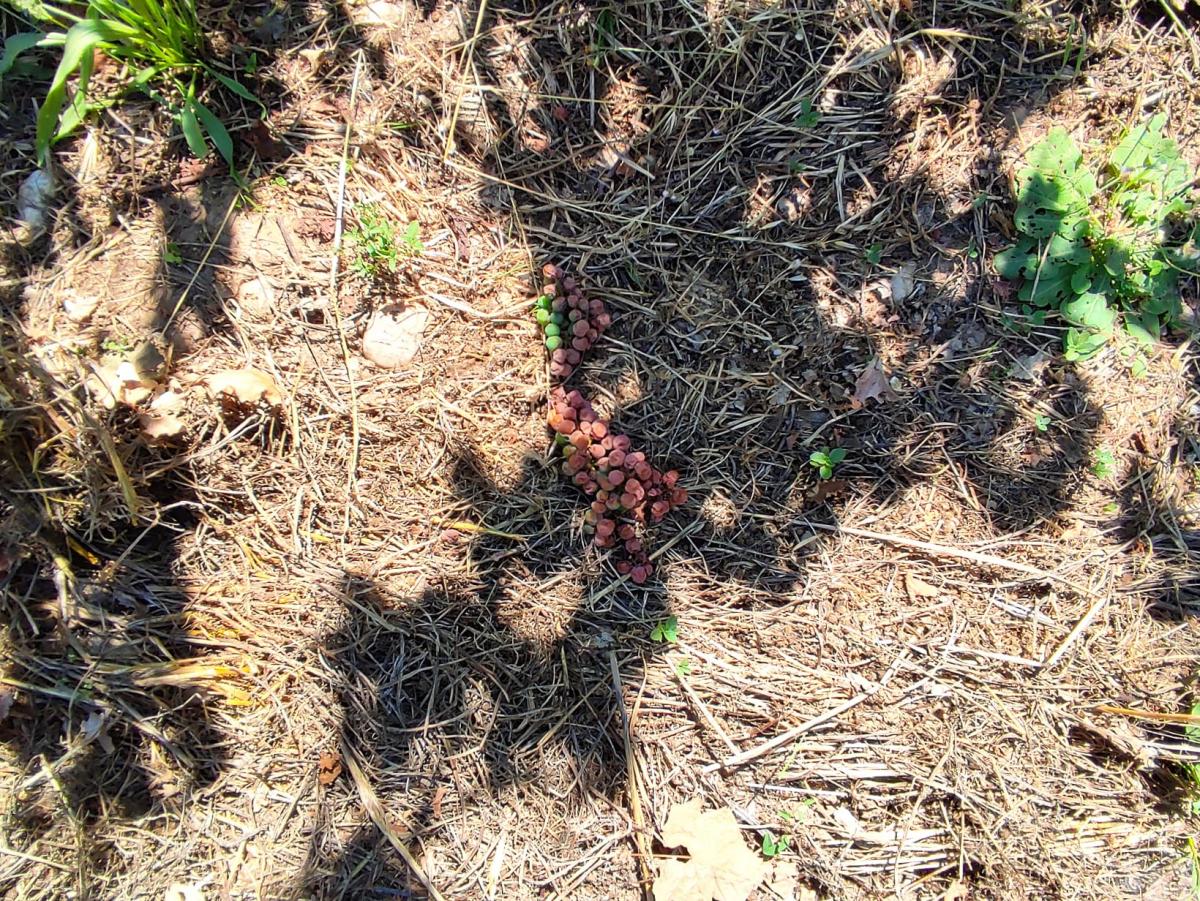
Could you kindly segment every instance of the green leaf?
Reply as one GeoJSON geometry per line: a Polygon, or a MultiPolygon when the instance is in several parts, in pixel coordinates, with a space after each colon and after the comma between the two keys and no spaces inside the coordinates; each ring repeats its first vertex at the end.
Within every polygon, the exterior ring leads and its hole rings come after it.
{"type": "Polygon", "coordinates": [[[232,170],[234,166],[233,156],[234,150],[233,142],[226,127],[214,113],[204,105],[198,102],[193,103],[195,113],[213,145],[232,170]]]}
{"type": "Polygon", "coordinates": [[[1129,314],[1125,315],[1124,324],[1126,332],[1140,344],[1147,347],[1153,346],[1159,338],[1161,326],[1158,317],[1152,313],[1144,312],[1138,315],[1129,314]]]}
{"type": "MultiPolygon", "coordinates": [[[[85,54],[90,55],[99,44],[128,37],[136,33],[127,26],[107,20],[84,19],[73,25],[67,33],[63,46],[63,53],[37,117],[36,146],[39,162],[44,165],[48,163],[49,148],[59,132],[59,118],[66,96],[66,86],[68,78],[81,67],[85,54]]],[[[81,83],[78,90],[86,93],[86,85],[81,83]]]]}
{"type": "Polygon", "coordinates": [[[35,32],[20,32],[9,36],[5,41],[2,55],[0,55],[0,82],[11,69],[21,54],[41,44],[45,38],[43,34],[35,32]]]}
{"type": "Polygon", "coordinates": [[[255,104],[265,110],[264,104],[251,92],[237,80],[211,68],[207,68],[206,70],[232,92],[246,100],[255,104]]]}
{"type": "Polygon", "coordinates": [[[179,117],[180,125],[190,150],[195,157],[202,158],[209,152],[209,148],[204,139],[192,101],[186,101],[180,112],[179,117]]]}
{"type": "Polygon", "coordinates": [[[882,245],[876,241],[868,249],[865,256],[866,261],[872,265],[878,265],[882,257],[882,245]]]}
{"type": "Polygon", "coordinates": [[[847,450],[843,448],[835,448],[829,453],[828,458],[830,463],[835,466],[843,462],[847,455],[847,450]]]}
{"type": "Polygon", "coordinates": [[[1078,296],[1062,305],[1059,312],[1069,322],[1098,333],[1111,334],[1116,318],[1116,312],[1110,308],[1104,296],[1090,292],[1078,296]]]}
{"type": "Polygon", "coordinates": [[[656,625],[651,633],[651,638],[656,641],[662,641],[673,643],[677,641],[678,635],[678,620],[675,615],[671,615],[656,625]]]}
{"type": "Polygon", "coordinates": [[[993,264],[998,275],[1011,281],[1015,281],[1023,277],[1027,277],[1027,273],[1035,272],[1038,264],[1038,256],[1030,251],[1029,246],[1033,242],[1026,239],[995,254],[993,264]]]}
{"type": "Polygon", "coordinates": [[[1056,308],[1065,301],[1074,296],[1070,283],[1074,270],[1047,263],[1035,278],[1028,279],[1018,290],[1018,299],[1025,303],[1030,303],[1041,308],[1056,308]]]}
{"type": "Polygon", "coordinates": [[[1064,337],[1064,358],[1068,361],[1084,360],[1094,355],[1106,345],[1108,337],[1107,335],[1070,328],[1064,337]]]}
{"type": "MultiPolygon", "coordinates": [[[[1200,725],[1190,724],[1185,726],[1184,733],[1188,740],[1196,743],[1200,743],[1200,725]]],[[[1190,711],[1191,716],[1196,717],[1200,717],[1200,702],[1196,702],[1192,707],[1190,711]]]]}
{"type": "Polygon", "coordinates": [[[1078,294],[1083,294],[1089,291],[1092,284],[1094,273],[1093,267],[1089,264],[1078,269],[1072,274],[1070,283],[1072,291],[1078,294]]]}
{"type": "Polygon", "coordinates": [[[1059,177],[1072,177],[1078,172],[1082,162],[1082,154],[1068,133],[1062,127],[1055,127],[1040,141],[1029,150],[1027,161],[1031,167],[1047,175],[1059,177]]]}
{"type": "Polygon", "coordinates": [[[1114,149],[1109,160],[1110,165],[1118,171],[1131,171],[1145,167],[1152,155],[1158,152],[1162,141],[1161,132],[1166,120],[1166,114],[1160,113],[1147,122],[1130,130],[1114,149]]]}

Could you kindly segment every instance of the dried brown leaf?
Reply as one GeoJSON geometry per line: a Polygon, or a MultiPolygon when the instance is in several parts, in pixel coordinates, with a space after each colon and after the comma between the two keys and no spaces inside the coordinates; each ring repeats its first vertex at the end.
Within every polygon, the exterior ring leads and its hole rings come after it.
{"type": "Polygon", "coordinates": [[[663,844],[669,847],[686,847],[691,857],[687,862],[670,859],[662,861],[653,888],[656,901],[702,901],[709,898],[718,901],[745,901],[766,876],[770,868],[745,843],[733,814],[727,807],[704,812],[699,798],[674,805],[662,832],[663,844]]]}
{"type": "Polygon", "coordinates": [[[850,401],[856,409],[864,407],[867,400],[875,398],[885,402],[896,400],[899,396],[891,385],[879,359],[876,356],[858,377],[855,384],[855,391],[850,401]]]}
{"type": "Polygon", "coordinates": [[[911,574],[904,574],[904,583],[906,591],[910,598],[915,600],[920,597],[938,597],[941,593],[939,589],[925,582],[916,576],[911,574]]]}
{"type": "Polygon", "coordinates": [[[326,751],[321,753],[318,765],[318,782],[324,786],[328,786],[338,779],[343,770],[341,756],[335,751],[326,751]]]}
{"type": "Polygon", "coordinates": [[[272,407],[279,407],[282,403],[282,396],[272,375],[253,367],[234,370],[225,370],[208,377],[206,383],[213,396],[242,405],[252,406],[264,401],[272,407]]]}

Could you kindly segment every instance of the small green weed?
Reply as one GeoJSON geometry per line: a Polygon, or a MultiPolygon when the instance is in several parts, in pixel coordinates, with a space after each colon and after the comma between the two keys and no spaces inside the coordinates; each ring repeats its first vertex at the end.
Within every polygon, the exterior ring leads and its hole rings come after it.
{"type": "Polygon", "coordinates": [[[995,257],[996,272],[1018,284],[1017,295],[1028,318],[1038,311],[1054,311],[1070,326],[1063,340],[1067,360],[1084,359],[1096,353],[1114,336],[1119,320],[1132,338],[1147,346],[1157,340],[1163,327],[1177,326],[1181,311],[1179,278],[1196,272],[1200,257],[1200,222],[1195,218],[1191,175],[1174,142],[1163,136],[1164,114],[1128,131],[1100,168],[1099,177],[1085,165],[1082,153],[1064,129],[1056,128],[1030,150],[1027,167],[1018,176],[1017,207],[1014,220],[1020,239],[995,257]]]}
{"type": "MultiPolygon", "coordinates": [[[[1190,785],[1190,813],[1194,816],[1200,816],[1200,763],[1189,763],[1184,765],[1185,775],[1190,785]]],[[[1192,743],[1200,744],[1200,726],[1188,724],[1185,728],[1185,736],[1192,743]]],[[[1196,702],[1188,712],[1195,717],[1200,717],[1200,702],[1196,702]]],[[[1194,844],[1191,849],[1193,853],[1193,879],[1198,877],[1195,865],[1197,861],[1195,854],[1196,849],[1194,844]]],[[[1200,900],[1200,892],[1196,897],[1200,900]]]]}
{"type": "Polygon", "coordinates": [[[420,226],[418,221],[410,221],[398,238],[396,228],[375,204],[367,204],[358,209],[358,226],[348,231],[348,236],[355,246],[356,253],[352,264],[355,271],[368,278],[379,278],[385,271],[394,272],[401,256],[417,256],[425,250],[420,238],[420,226]]]}
{"type": "Polygon", "coordinates": [[[800,111],[797,117],[793,121],[794,127],[801,128],[811,128],[818,124],[820,117],[820,112],[814,108],[812,101],[807,98],[803,98],[800,102],[800,111]]]}
{"type": "Polygon", "coordinates": [[[1115,471],[1116,467],[1116,463],[1114,455],[1112,451],[1106,448],[1098,448],[1093,450],[1092,455],[1092,464],[1090,468],[1092,473],[1098,478],[1109,478],[1115,471]]]}
{"type": "Polygon", "coordinates": [[[675,643],[678,639],[678,618],[674,615],[667,616],[667,618],[655,625],[650,634],[650,638],[654,641],[660,642],[675,643]]]}
{"type": "Polygon", "coordinates": [[[809,464],[816,468],[821,479],[826,480],[832,478],[835,468],[847,457],[847,451],[842,448],[826,448],[822,450],[813,452],[809,458],[809,464]]]}
{"type": "Polygon", "coordinates": [[[612,8],[606,7],[598,12],[595,19],[593,40],[588,48],[586,60],[591,67],[599,67],[611,50],[618,45],[615,37],[617,25],[616,15],[612,8]]]}
{"type": "Polygon", "coordinates": [[[686,657],[681,657],[676,662],[674,668],[676,674],[682,677],[690,674],[692,670],[692,665],[690,659],[686,657]]]}
{"type": "Polygon", "coordinates": [[[1041,432],[1047,432],[1052,422],[1051,416],[1044,414],[1038,414],[1035,418],[1034,423],[1036,428],[1041,432]]]}
{"type": "Polygon", "coordinates": [[[123,336],[111,336],[102,340],[101,344],[101,348],[105,353],[117,355],[121,355],[129,353],[133,348],[133,343],[131,339],[123,336]]]}
{"type": "Polygon", "coordinates": [[[791,838],[787,835],[776,836],[771,830],[765,830],[763,836],[761,849],[763,856],[769,859],[774,858],[779,855],[785,853],[789,850],[791,838]]]}
{"type": "Polygon", "coordinates": [[[882,244],[875,242],[866,250],[865,258],[868,263],[873,266],[877,266],[881,262],[883,250],[882,244]]]}
{"type": "MultiPolygon", "coordinates": [[[[238,81],[215,68],[205,55],[206,38],[193,0],[90,0],[82,13],[33,0],[16,0],[15,7],[37,20],[67,31],[25,36],[12,54],[24,49],[62,47],[62,54],[37,118],[36,149],[40,164],[47,165],[51,144],[71,133],[91,111],[113,104],[115,100],[90,97],[88,91],[97,51],[124,64],[129,75],[127,86],[162,102],[171,110],[194,156],[204,157],[213,146],[233,169],[233,142],[224,123],[201,99],[206,77],[215,80],[240,97],[260,106],[259,101],[238,81]],[[75,91],[68,97],[68,81],[77,74],[75,91]]],[[[11,68],[9,38],[5,50],[5,60],[11,68]]]]}
{"type": "Polygon", "coordinates": [[[182,262],[182,254],[181,249],[176,242],[168,242],[164,248],[163,255],[163,262],[174,265],[182,262]]]}

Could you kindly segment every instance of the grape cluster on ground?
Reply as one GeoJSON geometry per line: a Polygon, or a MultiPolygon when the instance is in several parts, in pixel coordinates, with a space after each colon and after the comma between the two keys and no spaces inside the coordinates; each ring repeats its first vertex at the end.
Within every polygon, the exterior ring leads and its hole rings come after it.
{"type": "MultiPolygon", "coordinates": [[[[547,420],[563,456],[562,471],[593,500],[584,520],[597,547],[614,550],[616,571],[643,585],[654,572],[644,541],[643,527],[661,522],[673,509],[687,502],[688,495],[676,471],[661,472],[648,461],[644,452],[633,450],[630,436],[614,432],[578,389],[568,391],[560,383],[551,393],[547,420]]],[[[585,298],[572,277],[555,264],[547,264],[542,271],[548,281],[535,304],[535,316],[546,335],[546,347],[551,353],[551,375],[565,381],[582,361],[582,357],[612,321],[602,300],[585,298]],[[560,329],[567,324],[574,335],[570,349],[561,348],[560,329]]]]}

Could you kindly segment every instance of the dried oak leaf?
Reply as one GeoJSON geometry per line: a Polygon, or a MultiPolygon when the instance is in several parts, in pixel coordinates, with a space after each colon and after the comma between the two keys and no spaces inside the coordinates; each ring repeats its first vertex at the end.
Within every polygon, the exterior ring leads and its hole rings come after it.
{"type": "Polygon", "coordinates": [[[746,846],[733,814],[727,807],[703,812],[700,798],[673,806],[662,833],[663,844],[669,847],[686,847],[691,857],[686,862],[668,858],[659,863],[653,890],[656,901],[745,901],[767,875],[768,865],[746,846]]]}
{"type": "Polygon", "coordinates": [[[282,403],[282,396],[272,375],[253,367],[234,370],[225,370],[208,377],[205,382],[213,396],[228,402],[246,406],[253,406],[262,401],[273,407],[279,407],[282,403]]]}
{"type": "Polygon", "coordinates": [[[328,786],[338,779],[342,772],[342,762],[338,752],[326,751],[321,753],[318,765],[318,782],[324,786],[328,786]]]}
{"type": "Polygon", "coordinates": [[[892,387],[877,356],[871,362],[856,379],[855,389],[851,402],[855,409],[863,408],[867,400],[875,398],[885,401],[897,400],[899,396],[892,387]]]}

